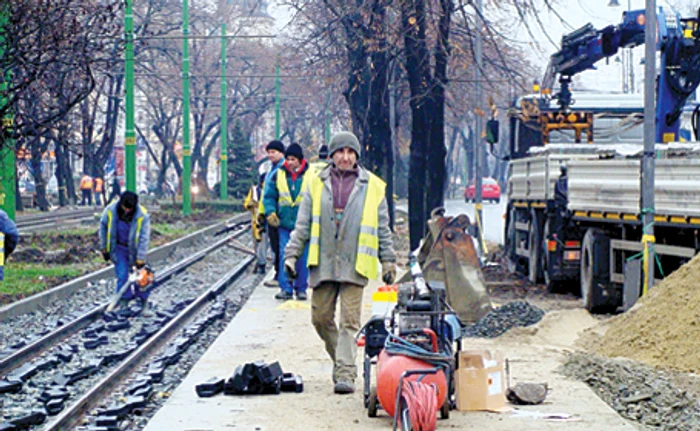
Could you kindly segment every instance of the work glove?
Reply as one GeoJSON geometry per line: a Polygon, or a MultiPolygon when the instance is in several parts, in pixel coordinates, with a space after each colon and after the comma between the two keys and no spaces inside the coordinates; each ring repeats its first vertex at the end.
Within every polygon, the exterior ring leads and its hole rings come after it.
{"type": "Polygon", "coordinates": [[[276,228],[279,227],[280,223],[280,221],[276,213],[272,213],[267,217],[267,221],[269,225],[276,228]]]}
{"type": "Polygon", "coordinates": [[[394,281],[396,276],[396,265],[392,262],[387,262],[382,264],[382,279],[387,285],[391,285],[394,281]]]}
{"type": "Polygon", "coordinates": [[[297,276],[296,269],[297,258],[293,257],[287,257],[284,261],[284,268],[287,275],[290,280],[294,280],[297,276]]]}
{"type": "Polygon", "coordinates": [[[105,261],[106,262],[110,261],[110,254],[106,249],[101,251],[102,256],[105,261]]]}
{"type": "Polygon", "coordinates": [[[146,262],[142,260],[136,260],[135,263],[136,268],[138,269],[142,269],[146,264],[146,262]]]}

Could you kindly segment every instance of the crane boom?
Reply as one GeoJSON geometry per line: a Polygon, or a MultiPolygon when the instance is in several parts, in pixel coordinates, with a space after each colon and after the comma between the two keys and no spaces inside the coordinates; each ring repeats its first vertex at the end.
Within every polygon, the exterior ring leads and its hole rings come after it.
{"type": "MultiPolygon", "coordinates": [[[[679,120],[684,104],[700,84],[700,8],[697,17],[681,19],[676,13],[667,13],[660,7],[657,13],[658,27],[657,49],[661,51],[661,67],[657,92],[656,115],[657,127],[656,142],[666,142],[677,141],[679,137],[679,120]]],[[[595,64],[602,59],[615,55],[620,48],[633,48],[644,43],[645,10],[623,12],[623,22],[615,26],[611,25],[599,30],[590,23],[562,37],[560,50],[551,55],[543,80],[542,87],[546,93],[551,92],[558,76],[559,90],[553,96],[561,110],[567,111],[572,103],[570,84],[574,75],[590,69],[595,69],[595,64]]]]}

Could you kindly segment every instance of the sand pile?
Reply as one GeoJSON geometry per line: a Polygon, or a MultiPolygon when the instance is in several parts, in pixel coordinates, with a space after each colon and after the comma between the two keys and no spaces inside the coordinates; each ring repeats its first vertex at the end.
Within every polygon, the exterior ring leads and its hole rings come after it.
{"type": "Polygon", "coordinates": [[[670,275],[654,288],[626,313],[615,317],[606,323],[609,328],[596,345],[592,346],[591,350],[609,357],[621,356],[654,365],[692,372],[700,371],[700,286],[700,254],[670,275]]]}

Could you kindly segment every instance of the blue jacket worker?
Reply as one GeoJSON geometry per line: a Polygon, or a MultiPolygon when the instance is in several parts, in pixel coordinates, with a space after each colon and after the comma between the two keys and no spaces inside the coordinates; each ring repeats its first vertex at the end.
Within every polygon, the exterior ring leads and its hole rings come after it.
{"type": "MultiPolygon", "coordinates": [[[[121,196],[120,200],[108,206],[104,211],[102,215],[99,234],[102,254],[106,262],[110,260],[114,263],[117,280],[117,292],[128,280],[130,268],[134,266],[139,269],[145,266],[150,234],[150,218],[145,208],[138,204],[138,195],[127,190],[121,196]]],[[[130,293],[126,293],[124,299],[131,299],[126,297],[130,293]]]]}
{"type": "Polygon", "coordinates": [[[263,202],[268,225],[278,228],[279,232],[280,260],[280,266],[278,270],[278,279],[281,291],[274,298],[284,300],[292,299],[295,293],[298,300],[307,300],[308,270],[306,264],[306,252],[296,261],[296,272],[298,276],[291,282],[284,269],[284,250],[294,229],[298,211],[304,192],[308,186],[309,179],[312,175],[299,144],[291,143],[285,151],[285,161],[270,180],[265,189],[263,202]]]}
{"type": "Polygon", "coordinates": [[[0,210],[0,281],[4,280],[4,265],[7,258],[14,250],[19,240],[19,233],[16,225],[3,210],[0,210]]]}

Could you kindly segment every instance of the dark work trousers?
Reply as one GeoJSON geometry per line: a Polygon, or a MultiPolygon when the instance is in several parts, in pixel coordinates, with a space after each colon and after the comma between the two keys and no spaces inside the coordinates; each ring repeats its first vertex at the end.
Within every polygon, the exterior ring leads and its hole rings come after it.
{"type": "Polygon", "coordinates": [[[280,262],[280,247],[279,232],[278,228],[270,226],[271,225],[267,224],[268,233],[271,247],[273,252],[274,258],[274,266],[273,266],[275,273],[273,280],[278,280],[278,270],[280,262]]]}
{"type": "Polygon", "coordinates": [[[82,189],[82,200],[81,205],[83,206],[88,205],[92,205],[92,191],[88,189],[82,189]]]}

